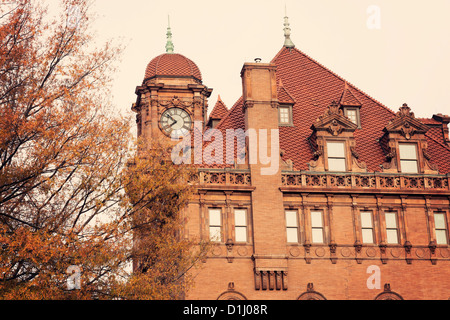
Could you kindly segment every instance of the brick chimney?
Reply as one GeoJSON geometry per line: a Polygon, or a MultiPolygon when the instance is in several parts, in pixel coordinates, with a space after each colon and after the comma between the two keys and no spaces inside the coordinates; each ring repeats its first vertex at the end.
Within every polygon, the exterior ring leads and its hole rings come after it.
{"type": "Polygon", "coordinates": [[[433,115],[433,119],[437,121],[442,123],[442,128],[444,139],[444,143],[447,143],[445,144],[450,145],[449,130],[448,125],[450,122],[450,116],[446,115],[442,115],[440,112],[439,114],[433,115]]]}
{"type": "Polygon", "coordinates": [[[276,79],[276,68],[274,64],[258,63],[245,63],[241,72],[242,77],[245,120],[245,131],[251,130],[256,132],[258,139],[248,139],[249,150],[257,146],[257,159],[250,154],[250,166],[252,185],[256,188],[252,193],[252,208],[254,243],[254,252],[253,256],[255,277],[255,290],[273,289],[282,290],[287,290],[286,229],[282,193],[279,189],[281,185],[281,171],[279,167],[279,161],[280,155],[278,130],[279,126],[278,119],[278,105],[276,79]],[[270,165],[261,163],[261,153],[268,155],[273,162],[276,158],[276,170],[264,172],[270,165]],[[264,130],[266,130],[267,150],[261,143],[261,137],[264,138],[264,130]]]}

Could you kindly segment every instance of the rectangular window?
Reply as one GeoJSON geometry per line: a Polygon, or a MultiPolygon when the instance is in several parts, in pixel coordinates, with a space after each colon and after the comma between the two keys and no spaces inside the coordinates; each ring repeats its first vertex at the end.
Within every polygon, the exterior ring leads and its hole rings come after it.
{"type": "Polygon", "coordinates": [[[436,243],[442,245],[446,245],[448,244],[447,237],[447,229],[446,224],[445,213],[434,213],[435,230],[436,238],[436,243]]]}
{"type": "Polygon", "coordinates": [[[247,210],[243,209],[236,209],[234,210],[235,220],[235,241],[238,242],[247,242],[247,210]]]}
{"type": "Polygon", "coordinates": [[[363,211],[360,213],[361,217],[361,224],[362,242],[371,244],[374,243],[373,231],[373,227],[372,212],[367,211],[363,211]]]}
{"type": "Polygon", "coordinates": [[[219,209],[209,209],[209,226],[210,240],[214,242],[221,242],[222,240],[222,225],[221,210],[219,209]]]}
{"type": "Polygon", "coordinates": [[[345,142],[343,142],[329,141],[327,142],[328,164],[328,170],[331,171],[346,171],[345,147],[345,142]]]}
{"type": "Polygon", "coordinates": [[[279,124],[284,125],[288,125],[292,123],[291,118],[291,108],[286,106],[280,106],[279,109],[279,124]]]}
{"type": "Polygon", "coordinates": [[[397,220],[396,213],[394,212],[387,212],[385,213],[386,231],[386,239],[388,244],[397,244],[399,243],[398,234],[397,220]]]}
{"type": "Polygon", "coordinates": [[[298,243],[298,226],[297,211],[291,210],[286,210],[285,212],[286,220],[286,224],[287,242],[290,243],[298,243]]]}
{"type": "Polygon", "coordinates": [[[417,146],[416,144],[406,143],[400,143],[399,146],[400,163],[401,171],[404,173],[418,173],[418,167],[417,150],[417,146]]]}
{"type": "Polygon", "coordinates": [[[312,243],[323,243],[324,241],[323,226],[323,221],[322,212],[320,211],[311,211],[311,217],[312,239],[312,243]]]}
{"type": "Polygon", "coordinates": [[[346,108],[345,110],[345,114],[353,123],[358,125],[358,113],[356,109],[350,109],[346,108]]]}

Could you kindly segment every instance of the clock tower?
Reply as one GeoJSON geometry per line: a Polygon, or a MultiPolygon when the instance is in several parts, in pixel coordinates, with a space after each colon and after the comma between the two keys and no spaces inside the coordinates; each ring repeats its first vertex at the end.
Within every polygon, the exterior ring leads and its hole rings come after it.
{"type": "Polygon", "coordinates": [[[166,52],[152,59],[147,66],[143,82],[136,90],[137,99],[131,109],[137,113],[136,120],[138,137],[148,141],[164,137],[168,138],[181,136],[193,129],[195,120],[203,122],[203,129],[206,123],[208,103],[207,99],[213,91],[203,84],[200,70],[193,61],[182,55],[174,52],[170,24],[167,31],[166,52]]]}

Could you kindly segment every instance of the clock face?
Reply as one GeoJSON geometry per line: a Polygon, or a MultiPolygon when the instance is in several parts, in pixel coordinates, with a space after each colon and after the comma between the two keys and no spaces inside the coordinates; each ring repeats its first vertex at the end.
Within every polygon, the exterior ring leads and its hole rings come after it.
{"type": "Polygon", "coordinates": [[[180,137],[185,135],[191,130],[192,126],[192,121],[189,113],[182,109],[178,108],[170,108],[165,111],[162,115],[160,120],[160,124],[163,131],[168,135],[175,137],[180,137]]]}

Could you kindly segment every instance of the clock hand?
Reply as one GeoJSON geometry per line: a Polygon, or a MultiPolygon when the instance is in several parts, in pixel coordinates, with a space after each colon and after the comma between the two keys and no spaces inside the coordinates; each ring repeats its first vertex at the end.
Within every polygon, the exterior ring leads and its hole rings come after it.
{"type": "Polygon", "coordinates": [[[166,114],[166,116],[176,123],[177,122],[174,118],[173,120],[173,116],[172,118],[169,114],[166,114]]]}

